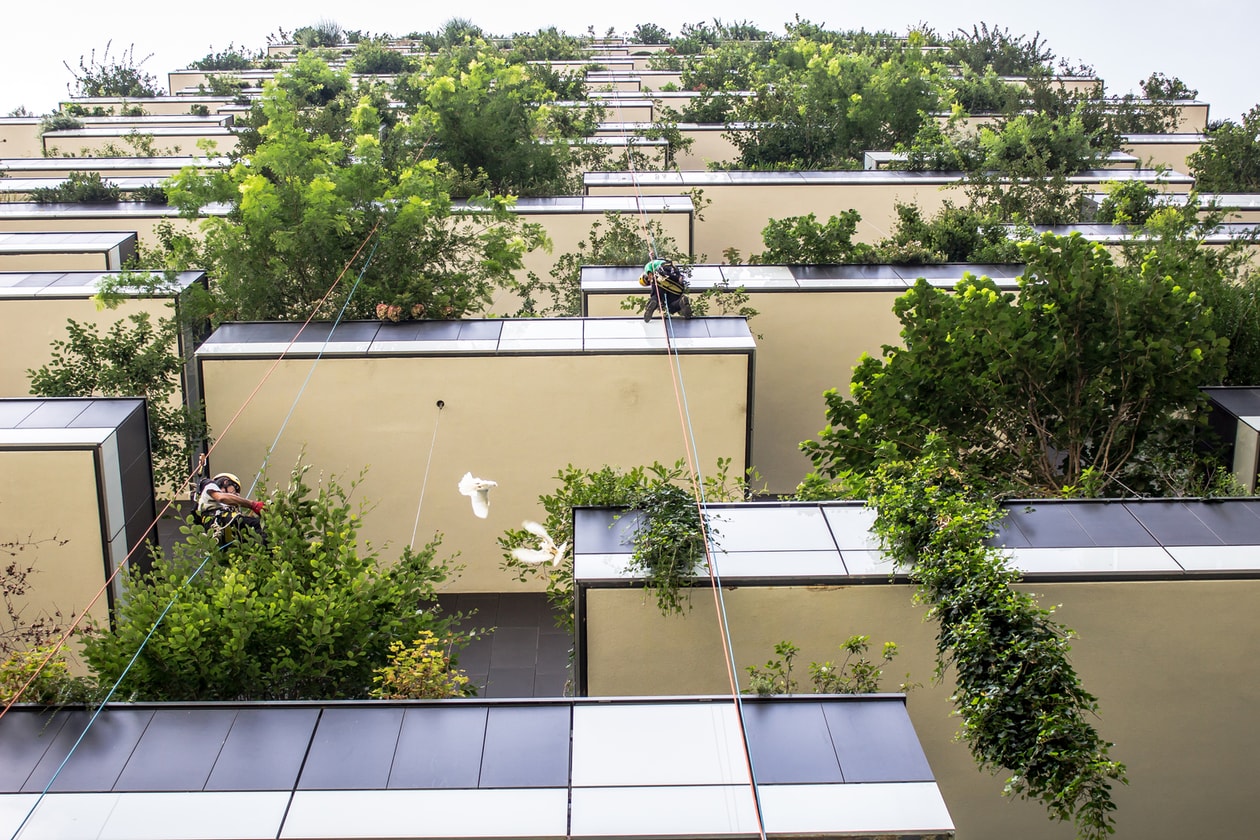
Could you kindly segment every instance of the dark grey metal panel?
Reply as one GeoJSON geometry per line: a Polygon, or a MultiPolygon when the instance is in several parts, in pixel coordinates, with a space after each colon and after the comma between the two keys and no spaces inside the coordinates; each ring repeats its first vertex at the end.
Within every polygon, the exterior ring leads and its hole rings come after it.
{"type": "Polygon", "coordinates": [[[460,336],[461,321],[410,321],[399,323],[382,323],[375,340],[392,342],[405,341],[459,340],[460,336]]]}
{"type": "Polygon", "coordinates": [[[1189,502],[1186,507],[1227,545],[1251,545],[1260,544],[1260,500],[1231,500],[1218,502],[1208,501],[1189,502]]]}
{"type": "Polygon", "coordinates": [[[1207,546],[1224,544],[1222,540],[1180,501],[1156,501],[1124,502],[1125,506],[1144,528],[1148,530],[1162,546],[1207,546]]]}
{"type": "Polygon", "coordinates": [[[297,332],[301,325],[293,322],[266,322],[264,323],[229,323],[220,325],[207,340],[206,344],[268,343],[289,342],[297,332]]]}
{"type": "Polygon", "coordinates": [[[67,718],[67,714],[41,711],[13,707],[0,720],[0,793],[13,793],[20,792],[31,774],[52,744],[67,718]]]}
{"type": "Polygon", "coordinates": [[[316,730],[308,758],[299,780],[298,789],[383,789],[388,785],[389,772],[398,741],[404,710],[397,708],[352,707],[328,709],[323,712],[316,730]]]}
{"type": "Polygon", "coordinates": [[[569,785],[569,743],[571,724],[571,707],[557,706],[490,707],[489,711],[479,787],[561,787],[569,785]]]}
{"type": "Polygon", "coordinates": [[[68,425],[75,428],[119,428],[143,405],[143,400],[135,399],[98,399],[93,401],[68,425]]]}
{"type": "Polygon", "coordinates": [[[812,702],[777,702],[772,701],[743,701],[744,718],[755,775],[759,784],[836,783],[844,781],[821,704],[812,702]]]}
{"type": "Polygon", "coordinates": [[[373,321],[342,321],[333,328],[332,322],[315,322],[308,324],[298,337],[297,342],[299,344],[331,342],[369,342],[375,339],[380,328],[380,323],[373,321]]]}
{"type": "Polygon", "coordinates": [[[579,508],[574,510],[574,551],[586,554],[622,553],[629,554],[633,549],[632,536],[639,523],[639,515],[636,511],[628,513],[605,509],[585,509],[579,508]],[[626,515],[615,518],[619,512],[626,515]]]}
{"type": "Polygon", "coordinates": [[[1082,547],[1092,545],[1092,541],[1067,507],[1056,503],[1030,503],[1007,508],[1006,522],[1020,530],[1027,537],[1029,547],[1040,548],[1082,547]]]}
{"type": "Polygon", "coordinates": [[[1203,390],[1213,402],[1219,405],[1235,417],[1260,415],[1260,388],[1247,388],[1204,388],[1203,390]]]}
{"type": "Polygon", "coordinates": [[[1158,545],[1157,541],[1133,516],[1123,504],[1110,504],[1100,501],[1089,502],[1069,503],[1067,506],[1073,517],[1085,530],[1093,545],[1104,547],[1137,547],[1158,545]]]}
{"type": "Polygon", "coordinates": [[[678,317],[671,317],[667,322],[672,326],[670,335],[676,338],[709,338],[710,334],[705,323],[707,319],[699,318],[690,319],[678,317]]]}
{"type": "Polygon", "coordinates": [[[387,786],[393,789],[459,788],[477,788],[481,769],[481,757],[485,739],[488,710],[483,706],[435,706],[407,709],[387,786]]]}
{"type": "Polygon", "coordinates": [[[157,711],[130,756],[114,787],[114,791],[199,791],[203,789],[214,766],[236,713],[234,709],[166,709],[157,711]]]}
{"type": "Polygon", "coordinates": [[[317,708],[242,708],[237,714],[205,786],[207,791],[285,791],[294,789],[320,713],[317,708]]]}
{"type": "Polygon", "coordinates": [[[61,429],[68,428],[79,414],[89,407],[91,400],[81,399],[47,399],[23,421],[15,427],[20,428],[38,428],[61,429]]]}
{"type": "Polygon", "coordinates": [[[151,709],[107,708],[98,715],[84,736],[84,730],[92,716],[88,711],[69,712],[65,724],[23,788],[23,792],[40,792],[52,781],[51,792],[107,792],[112,790],[128,758],[153,715],[151,709]],[[74,747],[81,734],[84,738],[74,747]],[[57,772],[64,760],[66,766],[57,772]]]}
{"type": "Polygon", "coordinates": [[[933,776],[902,700],[894,698],[888,700],[864,702],[843,701],[824,703],[823,707],[845,783],[933,781],[933,776]]]}
{"type": "Polygon", "coordinates": [[[501,334],[503,321],[466,321],[460,322],[460,329],[459,336],[460,340],[498,340],[501,334]]]}
{"type": "Polygon", "coordinates": [[[734,317],[711,317],[697,321],[706,327],[710,338],[743,338],[751,335],[747,322],[744,318],[734,317]]]}
{"type": "Polygon", "coordinates": [[[1030,542],[1026,536],[1009,516],[1004,516],[995,523],[996,533],[989,541],[991,545],[1008,548],[1015,548],[1030,547],[1030,542]]]}

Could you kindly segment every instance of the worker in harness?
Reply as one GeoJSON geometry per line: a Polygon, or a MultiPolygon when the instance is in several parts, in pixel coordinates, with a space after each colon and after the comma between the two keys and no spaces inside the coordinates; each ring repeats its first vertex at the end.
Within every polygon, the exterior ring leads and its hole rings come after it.
{"type": "Polygon", "coordinates": [[[649,287],[649,298],[644,316],[644,322],[650,321],[655,311],[663,305],[667,314],[678,314],[686,318],[692,317],[691,305],[686,295],[687,281],[681,270],[671,260],[653,259],[644,266],[644,271],[639,280],[640,285],[649,287]]]}
{"type": "MultiPolygon", "coordinates": [[[[263,534],[260,515],[265,506],[264,502],[251,500],[241,494],[242,489],[238,476],[228,472],[220,472],[209,478],[202,478],[197,484],[193,492],[197,520],[211,531],[222,544],[237,538],[243,530],[251,530],[261,538],[263,534]]],[[[205,467],[204,454],[200,466],[205,467]]]]}

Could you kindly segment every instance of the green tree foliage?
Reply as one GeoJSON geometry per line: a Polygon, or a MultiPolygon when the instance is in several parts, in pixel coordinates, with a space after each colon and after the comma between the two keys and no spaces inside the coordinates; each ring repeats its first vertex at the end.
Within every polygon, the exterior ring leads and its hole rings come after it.
{"type": "Polygon", "coordinates": [[[293,72],[280,73],[266,88],[259,107],[263,116],[258,147],[227,170],[207,172],[188,167],[168,182],[168,197],[188,217],[214,201],[230,204],[231,213],[205,218],[199,263],[213,276],[218,320],[306,319],[343,272],[347,274],[317,314],[333,318],[345,304],[347,317],[374,317],[378,306],[393,307],[403,317],[455,318],[485,308],[495,287],[512,285],[525,253],[546,242],[540,226],[521,224],[506,199],[487,195],[471,212],[454,213],[443,168],[433,159],[387,158],[379,112],[369,98],[361,98],[333,137],[316,129],[308,111],[329,92],[319,79],[330,73],[328,85],[340,88],[347,74],[329,70],[318,58],[302,56],[293,72]]]}
{"type": "Polygon", "coordinates": [[[891,235],[882,240],[874,249],[879,262],[910,264],[951,263],[1010,263],[1019,261],[1019,248],[1006,225],[969,207],[958,207],[947,201],[932,219],[924,219],[917,204],[897,204],[897,223],[891,235]]]}
{"type": "Polygon", "coordinates": [[[1189,167],[1196,180],[1196,188],[1204,192],[1233,193],[1247,193],[1260,192],[1260,106],[1255,106],[1243,115],[1241,124],[1226,120],[1209,127],[1206,141],[1189,157],[1189,167]]]}
{"type": "Polygon", "coordinates": [[[261,51],[251,53],[242,47],[238,47],[231,43],[224,50],[208,52],[204,57],[189,64],[190,68],[206,71],[239,71],[253,68],[266,59],[261,51]]]}
{"type": "Polygon", "coordinates": [[[112,41],[108,41],[99,61],[94,49],[86,60],[81,55],[77,71],[63,62],[74,78],[74,86],[67,86],[72,95],[78,97],[113,97],[150,98],[162,95],[157,78],[141,69],[149,57],[135,61],[133,45],[121,52],[117,59],[111,59],[110,52],[112,41]]]}
{"type": "Polygon", "coordinates": [[[732,132],[730,136],[740,151],[739,167],[757,169],[838,169],[859,167],[864,150],[891,148],[898,143],[911,141],[928,115],[940,109],[943,87],[938,68],[927,61],[919,39],[912,37],[906,46],[882,60],[869,52],[852,52],[839,45],[800,38],[782,46],[777,55],[761,67],[752,87],[753,95],[733,107],[730,120],[758,124],[756,132],[732,132]]]}
{"type": "Polygon", "coordinates": [[[115,203],[122,200],[122,190],[114,183],[104,180],[99,172],[71,172],[61,183],[54,187],[40,187],[32,189],[30,193],[31,200],[36,203],[115,203]]]}
{"type": "Polygon", "coordinates": [[[875,473],[869,503],[878,512],[874,528],[888,556],[909,572],[918,587],[916,599],[928,606],[928,616],[938,622],[937,679],[951,675],[956,687],[952,698],[961,721],[961,735],[981,768],[1009,771],[1004,793],[1042,803],[1052,819],[1074,822],[1078,837],[1098,840],[1114,833],[1113,783],[1127,784],[1125,766],[1109,757],[1110,747],[1090,722],[1098,713],[1097,699],[1083,687],[1069,659],[1073,630],[1054,620],[1053,610],[1039,606],[1031,595],[1013,588],[1020,574],[1008,568],[1000,551],[985,544],[999,515],[993,502],[967,485],[948,445],[930,436],[916,460],[898,460],[891,455],[875,473]]]}
{"type": "Polygon", "coordinates": [[[434,587],[446,577],[446,567],[435,559],[436,545],[404,549],[396,563],[384,564],[375,550],[357,545],[362,512],[348,502],[351,491],[329,477],[312,489],[304,482],[305,467],[293,470],[288,484],[271,492],[263,516],[266,544],[250,535],[221,549],[212,535],[195,525],[184,528],[186,540],[175,544],[173,559],[154,557],[151,572],[132,571],[126,580],[126,595],[117,606],[114,627],[85,640],[85,657],[103,685],[121,681],[120,695],[145,700],[273,700],[366,698],[376,670],[390,663],[392,643],[410,644],[426,629],[439,638],[454,637],[450,618],[438,616],[434,587]]]}
{"type": "Polygon", "coordinates": [[[505,47],[509,60],[520,63],[529,62],[572,61],[585,59],[587,55],[586,47],[590,42],[589,38],[567,35],[553,26],[531,33],[520,33],[512,35],[505,47]]]}
{"type": "Polygon", "coordinates": [[[670,43],[670,32],[654,23],[641,23],[636,25],[631,36],[632,43],[648,45],[656,45],[670,43]]]}
{"type": "Polygon", "coordinates": [[[828,424],[817,440],[802,444],[822,479],[834,479],[848,472],[868,475],[882,459],[916,457],[930,434],[939,436],[959,456],[968,474],[997,493],[1058,494],[1087,481],[1099,492],[1159,492],[1158,479],[1145,468],[1161,452],[1185,453],[1201,427],[1202,385],[1220,380],[1226,360],[1226,343],[1215,334],[1212,313],[1200,294],[1164,273],[1161,261],[1152,256],[1135,265],[1116,266],[1104,248],[1081,238],[1046,236],[1020,247],[1026,267],[1018,296],[1002,292],[989,278],[966,275],[950,294],[921,281],[894,304],[902,326],[902,347],[885,346],[882,360],[865,355],[855,368],[848,399],[834,388],[826,393],[828,424]]]}
{"type": "Polygon", "coordinates": [[[169,487],[181,487],[188,475],[191,451],[205,431],[199,416],[177,401],[182,386],[181,379],[183,362],[178,352],[177,324],[174,318],[152,322],[148,313],[140,312],[114,323],[103,335],[90,325],[67,320],[68,339],[54,341],[52,361],[38,370],[28,370],[33,395],[48,397],[118,396],[146,398],[155,483],[169,487]]]}
{"type": "Polygon", "coordinates": [[[523,195],[566,194],[575,192],[578,183],[568,139],[594,130],[592,126],[553,119],[553,94],[524,65],[511,63],[494,47],[479,41],[441,51],[424,60],[419,71],[402,79],[396,93],[413,112],[413,143],[463,176],[496,193],[523,195]],[[565,135],[562,126],[574,133],[565,135]]]}
{"type": "Polygon", "coordinates": [[[351,73],[366,75],[397,75],[414,69],[415,61],[412,57],[390,47],[388,41],[381,39],[367,39],[358,42],[348,64],[351,73]]]}
{"type": "Polygon", "coordinates": [[[1013,35],[1008,29],[995,26],[990,28],[987,22],[972,26],[971,31],[957,30],[948,41],[948,63],[960,65],[977,73],[985,73],[989,71],[1002,76],[1024,76],[1047,73],[1050,69],[1055,57],[1037,32],[1031,38],[1021,35],[1013,35]]]}
{"type": "MultiPolygon", "coordinates": [[[[809,677],[815,693],[832,694],[867,694],[880,692],[884,666],[889,665],[898,652],[896,642],[884,642],[878,662],[868,658],[869,636],[855,634],[841,644],[840,649],[844,655],[838,664],[833,661],[811,662],[808,667],[809,677]]],[[[799,684],[792,674],[795,659],[801,650],[794,643],[785,640],[774,645],[775,657],[762,666],[747,666],[749,685],[745,692],[765,696],[798,693],[799,684]]],[[[901,690],[906,691],[910,686],[903,684],[901,690]]]]}
{"type": "Polygon", "coordinates": [[[770,220],[761,233],[766,250],[749,256],[750,263],[785,265],[794,264],[842,264],[868,262],[874,256],[870,246],[852,241],[860,215],[856,210],[848,210],[830,217],[825,223],[819,223],[815,214],[770,220]]]}

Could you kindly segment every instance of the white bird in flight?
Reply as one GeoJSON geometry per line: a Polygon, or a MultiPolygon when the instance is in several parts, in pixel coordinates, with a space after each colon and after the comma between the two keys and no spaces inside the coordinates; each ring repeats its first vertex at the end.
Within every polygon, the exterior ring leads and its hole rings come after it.
{"type": "Polygon", "coordinates": [[[497,487],[497,482],[490,480],[475,477],[468,471],[459,482],[459,493],[470,497],[473,511],[478,518],[487,518],[489,509],[489,500],[488,495],[491,488],[497,487]]]}
{"type": "Polygon", "coordinates": [[[562,562],[568,547],[568,542],[564,543],[557,547],[554,541],[541,524],[531,521],[523,521],[522,528],[539,538],[539,549],[522,548],[512,548],[511,555],[520,562],[531,564],[539,564],[550,561],[553,566],[558,566],[562,562]]]}

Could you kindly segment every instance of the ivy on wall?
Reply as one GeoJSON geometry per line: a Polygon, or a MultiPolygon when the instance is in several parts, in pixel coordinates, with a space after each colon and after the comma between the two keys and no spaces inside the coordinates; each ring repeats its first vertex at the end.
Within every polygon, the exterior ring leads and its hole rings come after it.
{"type": "Polygon", "coordinates": [[[1053,610],[1039,606],[1033,597],[1012,587],[1021,575],[1007,566],[1000,550],[986,544],[1000,512],[994,503],[972,494],[942,443],[931,437],[924,452],[915,462],[887,459],[872,477],[868,502],[877,512],[875,530],[888,554],[918,583],[916,598],[938,622],[937,679],[952,666],[957,686],[951,699],[962,722],[961,734],[981,769],[1011,771],[1004,793],[1042,802],[1053,820],[1074,821],[1079,838],[1100,838],[1114,833],[1113,782],[1127,783],[1124,765],[1109,758],[1111,744],[1102,739],[1090,720],[1098,711],[1097,699],[1084,689],[1068,657],[1073,631],[1053,619],[1053,610]]]}

